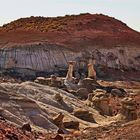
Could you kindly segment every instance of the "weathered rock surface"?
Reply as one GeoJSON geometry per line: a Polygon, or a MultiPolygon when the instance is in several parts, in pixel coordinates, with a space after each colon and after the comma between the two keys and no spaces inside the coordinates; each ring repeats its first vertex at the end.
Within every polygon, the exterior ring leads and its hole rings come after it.
{"type": "MultiPolygon", "coordinates": [[[[31,82],[24,82],[20,84],[14,83],[16,84],[8,83],[1,83],[0,90],[0,116],[22,127],[25,122],[29,122],[31,126],[32,126],[49,131],[53,132],[53,131],[57,132],[59,128],[63,127],[63,117],[66,123],[67,122],[72,122],[70,121],[78,122],[84,127],[90,126],[92,123],[94,124],[93,120],[96,120],[100,125],[101,119],[103,122],[105,118],[99,114],[99,112],[92,108],[90,108],[81,101],[78,98],[71,94],[63,90],[59,89],[55,87],[51,87],[31,82]],[[80,119],[73,115],[72,111],[76,108],[78,109],[82,108],[86,110],[87,106],[88,107],[90,111],[90,113],[84,113],[82,114],[87,116],[87,122],[85,121],[86,119],[80,119]]],[[[77,126],[78,128],[78,124],[76,124],[77,126]]],[[[71,126],[66,126],[69,127],[71,126]]]]}

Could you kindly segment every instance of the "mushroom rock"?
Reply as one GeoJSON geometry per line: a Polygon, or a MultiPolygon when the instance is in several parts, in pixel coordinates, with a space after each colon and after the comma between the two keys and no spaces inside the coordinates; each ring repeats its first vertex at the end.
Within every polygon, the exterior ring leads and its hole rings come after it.
{"type": "Polygon", "coordinates": [[[69,61],[68,64],[69,64],[68,71],[66,77],[64,81],[64,85],[66,86],[68,90],[77,90],[78,88],[77,84],[75,84],[75,78],[73,76],[73,72],[75,61],[69,61]]]}
{"type": "Polygon", "coordinates": [[[105,92],[104,90],[99,90],[95,91],[96,93],[92,99],[93,105],[99,110],[101,114],[111,116],[112,115],[112,111],[109,102],[110,104],[110,100],[109,97],[105,92]]]}
{"type": "Polygon", "coordinates": [[[94,62],[90,62],[88,65],[88,77],[83,79],[84,80],[80,80],[78,84],[80,87],[87,88],[89,92],[91,92],[97,88],[101,88],[101,86],[98,82],[97,84],[96,77],[96,72],[94,68],[94,63],[96,62],[92,63],[94,62]]]}
{"type": "Polygon", "coordinates": [[[121,104],[122,102],[122,107],[120,112],[124,117],[125,115],[125,117],[128,121],[135,120],[137,119],[137,115],[136,104],[135,100],[129,97],[125,97],[127,98],[122,99],[121,104]]]}
{"type": "MultiPolygon", "coordinates": [[[[88,65],[88,78],[92,78],[92,79],[96,80],[96,72],[94,68],[94,65],[91,61],[88,65]]],[[[95,64],[95,61],[94,62],[95,64]]]]}

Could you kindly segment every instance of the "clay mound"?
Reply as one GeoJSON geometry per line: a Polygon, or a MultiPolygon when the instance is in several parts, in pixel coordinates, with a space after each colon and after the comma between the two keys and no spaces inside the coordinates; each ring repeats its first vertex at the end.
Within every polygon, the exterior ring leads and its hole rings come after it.
{"type": "MultiPolygon", "coordinates": [[[[60,17],[52,18],[38,17],[22,18],[12,22],[4,25],[0,29],[0,34],[1,42],[2,46],[9,43],[30,43],[41,42],[45,42],[53,44],[56,44],[72,48],[74,47],[77,51],[79,46],[81,48],[85,46],[98,45],[109,47],[118,45],[123,44],[132,44],[139,45],[140,43],[140,34],[137,32],[131,29],[124,23],[114,18],[100,14],[90,14],[86,13],[88,14],[75,15],[60,17]]],[[[9,44],[9,45],[7,47],[11,45],[9,44]]]]}

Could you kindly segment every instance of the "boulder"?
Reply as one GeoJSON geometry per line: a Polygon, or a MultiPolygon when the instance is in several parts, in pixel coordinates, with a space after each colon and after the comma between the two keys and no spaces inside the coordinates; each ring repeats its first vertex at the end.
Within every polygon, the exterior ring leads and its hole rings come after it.
{"type": "Polygon", "coordinates": [[[77,95],[79,99],[87,99],[88,97],[89,92],[88,91],[86,88],[80,88],[76,91],[76,95],[77,95]]]}
{"type": "Polygon", "coordinates": [[[110,115],[108,116],[112,115],[112,113],[111,108],[109,104],[110,100],[108,94],[105,94],[107,93],[103,90],[98,91],[100,90],[96,91],[95,90],[95,94],[93,98],[92,99],[93,105],[97,108],[95,109],[99,110],[102,115],[110,115]]]}
{"type": "Polygon", "coordinates": [[[82,120],[90,122],[95,123],[95,121],[93,117],[92,113],[91,113],[87,110],[77,109],[79,110],[75,110],[74,112],[74,116],[75,116],[80,119],[82,119],[82,120]]]}
{"type": "Polygon", "coordinates": [[[79,122],[75,121],[65,121],[67,122],[63,122],[64,127],[68,129],[74,129],[78,130],[79,128],[79,122]]]}
{"type": "Polygon", "coordinates": [[[63,97],[58,93],[57,92],[54,96],[54,98],[57,102],[62,103],[63,101],[63,97]]]}
{"type": "Polygon", "coordinates": [[[23,126],[21,128],[22,130],[31,132],[32,130],[32,129],[29,123],[27,123],[23,124],[23,126]]]}

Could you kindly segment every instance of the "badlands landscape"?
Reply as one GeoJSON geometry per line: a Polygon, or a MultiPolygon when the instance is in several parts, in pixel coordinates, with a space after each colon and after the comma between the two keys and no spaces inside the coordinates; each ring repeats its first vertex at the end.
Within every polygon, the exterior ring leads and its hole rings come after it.
{"type": "Polygon", "coordinates": [[[67,15],[64,17],[49,18],[41,17],[36,17],[22,18],[4,25],[0,27],[0,139],[5,140],[92,140],[140,140],[140,51],[140,33],[132,29],[122,22],[112,17],[101,14],[91,14],[87,13],[78,15],[67,15]]]}

